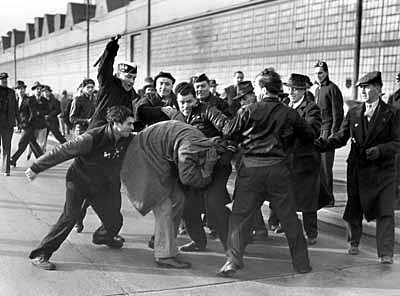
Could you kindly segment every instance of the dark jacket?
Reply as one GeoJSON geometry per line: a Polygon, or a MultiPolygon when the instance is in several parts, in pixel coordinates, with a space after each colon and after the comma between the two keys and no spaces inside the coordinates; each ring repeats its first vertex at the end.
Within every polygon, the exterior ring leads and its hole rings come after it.
{"type": "Polygon", "coordinates": [[[276,98],[270,98],[266,97],[260,102],[248,105],[241,108],[233,119],[227,121],[223,129],[223,134],[228,137],[238,140],[242,145],[243,156],[252,157],[271,158],[275,159],[286,160],[294,144],[294,137],[297,136],[307,141],[315,139],[315,130],[310,126],[300,117],[296,111],[286,106],[276,98]]]}
{"type": "Polygon", "coordinates": [[[132,102],[136,97],[137,95],[134,89],[130,90],[129,92],[125,91],[119,79],[113,75],[113,64],[119,48],[118,41],[113,40],[108,43],[99,63],[98,74],[99,89],[96,102],[96,108],[89,125],[89,128],[97,127],[107,123],[106,118],[108,108],[119,105],[125,106],[132,110],[132,102]]]}
{"type": "Polygon", "coordinates": [[[138,101],[134,107],[135,113],[135,122],[141,122],[143,126],[149,125],[153,124],[157,122],[168,120],[170,119],[166,114],[161,111],[161,108],[168,106],[173,107],[177,110],[179,110],[179,107],[177,103],[175,94],[171,93],[169,97],[165,98],[161,98],[158,94],[147,94],[142,98],[138,101]]]}
{"type": "Polygon", "coordinates": [[[15,93],[11,88],[5,87],[0,86],[0,128],[4,128],[9,129],[15,126],[17,121],[17,117],[18,109],[17,101],[15,93]]]}
{"type": "Polygon", "coordinates": [[[365,104],[357,105],[348,111],[346,117],[341,126],[340,131],[331,136],[328,140],[328,144],[334,148],[338,148],[346,145],[348,139],[351,139],[351,149],[347,161],[347,180],[348,200],[344,215],[345,221],[351,221],[357,208],[358,199],[360,202],[367,221],[377,218],[377,209],[375,201],[379,198],[387,206],[380,211],[380,215],[393,215],[394,198],[395,154],[400,151],[400,111],[380,100],[377,108],[369,124],[364,116],[365,104]],[[368,160],[366,156],[366,150],[372,147],[378,147],[380,152],[379,158],[375,160],[368,160]],[[393,192],[388,191],[383,189],[393,187],[393,192]]]}
{"type": "Polygon", "coordinates": [[[43,97],[38,98],[34,97],[31,98],[33,98],[32,103],[32,110],[34,114],[32,122],[35,129],[42,129],[47,128],[47,124],[45,120],[45,116],[50,113],[49,112],[49,104],[47,100],[43,97]]]}
{"type": "Polygon", "coordinates": [[[389,96],[388,100],[388,104],[398,108],[400,108],[400,90],[399,88],[396,92],[389,96]]]}
{"type": "Polygon", "coordinates": [[[66,179],[70,181],[91,186],[120,186],[120,171],[122,163],[127,147],[133,137],[122,138],[117,142],[114,137],[111,125],[107,124],[97,128],[90,130],[70,141],[56,147],[39,158],[32,164],[31,168],[35,173],[39,173],[47,169],[70,159],[75,158],[68,170],[66,179]]]}
{"type": "Polygon", "coordinates": [[[75,98],[72,103],[71,106],[69,117],[70,121],[73,125],[77,125],[78,124],[82,126],[87,128],[88,124],[88,120],[90,119],[94,112],[95,108],[95,103],[87,95],[83,94],[82,95],[75,98]]]}
{"type": "Polygon", "coordinates": [[[210,94],[207,98],[200,100],[200,102],[210,106],[214,106],[224,114],[227,116],[231,116],[227,102],[220,98],[215,96],[210,93],[210,94]]]}
{"type": "Polygon", "coordinates": [[[343,98],[340,89],[333,83],[328,79],[322,83],[316,90],[315,96],[316,102],[319,107],[321,111],[321,117],[322,121],[321,130],[321,136],[326,139],[330,135],[338,131],[340,127],[343,120],[344,115],[343,104],[343,98]]]}
{"type": "Polygon", "coordinates": [[[34,121],[34,116],[36,116],[33,105],[34,105],[34,98],[27,95],[24,95],[18,111],[18,123],[20,128],[25,129],[33,128],[32,122],[34,121]]]}
{"type": "Polygon", "coordinates": [[[297,136],[295,139],[293,151],[290,155],[290,159],[289,164],[292,175],[293,183],[292,191],[297,204],[297,210],[307,212],[316,211],[318,207],[320,188],[320,162],[321,164],[320,154],[316,149],[314,145],[314,140],[319,137],[321,124],[321,119],[320,110],[311,97],[305,96],[301,104],[295,109],[300,116],[305,120],[306,124],[310,126],[314,135],[314,139],[307,139],[303,139],[297,136]]]}
{"type": "Polygon", "coordinates": [[[56,99],[54,95],[52,95],[51,93],[50,98],[48,101],[48,113],[45,115],[46,123],[50,126],[58,128],[59,125],[58,116],[61,112],[60,102],[56,99]]]}

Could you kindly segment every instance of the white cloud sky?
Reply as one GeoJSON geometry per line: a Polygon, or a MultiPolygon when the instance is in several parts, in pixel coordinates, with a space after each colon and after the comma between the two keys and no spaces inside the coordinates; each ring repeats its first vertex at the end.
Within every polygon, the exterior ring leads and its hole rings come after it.
{"type": "Polygon", "coordinates": [[[56,13],[66,14],[68,2],[85,3],[87,1],[79,0],[11,0],[1,0],[0,9],[0,35],[5,36],[11,29],[25,30],[26,26],[26,23],[34,23],[34,17],[41,17],[45,14],[58,14],[56,13]]]}

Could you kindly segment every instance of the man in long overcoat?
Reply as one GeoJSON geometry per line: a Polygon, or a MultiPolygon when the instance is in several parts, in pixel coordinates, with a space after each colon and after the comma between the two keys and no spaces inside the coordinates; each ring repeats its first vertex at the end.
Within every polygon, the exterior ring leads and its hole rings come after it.
{"type": "Polygon", "coordinates": [[[184,187],[203,188],[211,182],[213,169],[218,157],[214,139],[208,139],[196,128],[180,121],[170,120],[153,124],[137,134],[128,148],[121,173],[121,179],[127,189],[129,199],[135,207],[142,215],[146,215],[149,211],[153,210],[155,217],[155,229],[154,254],[157,265],[168,268],[189,268],[191,264],[182,260],[178,256],[178,250],[176,244],[177,231],[182,214],[184,203],[184,187]]]}
{"type": "Polygon", "coordinates": [[[400,111],[382,101],[381,96],[382,81],[380,72],[374,71],[366,74],[355,84],[361,88],[360,96],[363,103],[349,110],[339,131],[326,140],[319,139],[316,144],[324,149],[337,148],[346,145],[347,140],[351,138],[351,149],[347,161],[347,182],[348,198],[343,218],[348,223],[348,240],[350,244],[349,254],[356,255],[359,251],[358,247],[361,240],[363,215],[369,221],[376,219],[376,239],[378,256],[383,264],[393,264],[394,233],[395,171],[394,157],[400,150],[400,111]]]}

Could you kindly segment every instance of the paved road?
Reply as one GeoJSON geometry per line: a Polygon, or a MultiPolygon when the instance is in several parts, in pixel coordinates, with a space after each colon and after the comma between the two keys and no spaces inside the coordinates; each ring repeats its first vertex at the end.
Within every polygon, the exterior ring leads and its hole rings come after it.
{"type": "MultiPolygon", "coordinates": [[[[214,274],[224,261],[224,254],[219,241],[210,239],[207,252],[184,254],[185,258],[193,263],[193,268],[189,270],[174,270],[157,268],[153,261],[152,251],[147,246],[147,241],[153,230],[153,215],[143,217],[134,210],[124,195],[123,202],[124,225],[121,234],[128,240],[122,250],[114,250],[91,244],[91,235],[100,223],[97,217],[89,210],[83,233],[71,233],[68,239],[51,259],[57,264],[58,271],[43,271],[32,267],[27,257],[30,250],[35,247],[59,216],[64,202],[64,179],[67,163],[56,167],[41,174],[38,179],[30,184],[25,178],[23,172],[28,163],[22,159],[17,168],[12,170],[12,177],[0,176],[0,295],[14,296],[101,295],[312,295],[400,295],[400,267],[397,255],[394,266],[382,266],[377,261],[373,239],[367,237],[362,241],[361,254],[357,256],[346,255],[347,246],[343,229],[322,224],[318,243],[309,249],[314,272],[304,275],[297,275],[292,270],[286,241],[282,235],[271,235],[267,240],[250,245],[246,250],[245,267],[234,279],[217,278],[214,274]]],[[[178,241],[183,244],[189,240],[183,235],[178,241]]],[[[264,212],[269,210],[264,206],[264,212]]]]}

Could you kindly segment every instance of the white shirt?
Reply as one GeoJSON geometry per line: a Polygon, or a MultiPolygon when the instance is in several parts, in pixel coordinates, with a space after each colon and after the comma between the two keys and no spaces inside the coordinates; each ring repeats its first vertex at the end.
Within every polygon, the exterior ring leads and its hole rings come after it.
{"type": "Polygon", "coordinates": [[[304,95],[301,99],[296,102],[290,101],[289,103],[289,107],[293,108],[294,109],[298,108],[302,103],[304,99],[304,95]]]}
{"type": "Polygon", "coordinates": [[[366,116],[368,121],[370,121],[378,105],[379,101],[379,99],[372,103],[369,103],[365,102],[365,109],[364,116],[366,116]]]}

